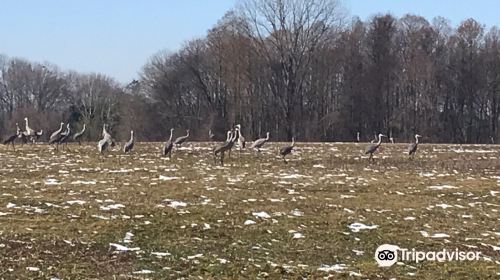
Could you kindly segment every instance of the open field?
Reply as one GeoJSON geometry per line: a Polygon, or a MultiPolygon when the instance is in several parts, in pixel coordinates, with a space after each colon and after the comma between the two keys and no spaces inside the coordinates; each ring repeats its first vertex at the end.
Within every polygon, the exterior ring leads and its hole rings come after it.
{"type": "Polygon", "coordinates": [[[411,279],[500,279],[500,145],[450,145],[420,144],[415,160],[407,160],[406,144],[383,144],[373,165],[361,153],[366,144],[326,143],[299,143],[286,166],[276,155],[281,143],[268,143],[261,154],[235,151],[224,167],[214,165],[210,152],[213,143],[190,143],[174,151],[172,160],[159,157],[160,143],[137,143],[133,154],[125,156],[116,151],[101,158],[93,144],[78,146],[71,143],[70,150],[56,152],[45,144],[17,146],[15,152],[5,145],[0,148],[0,279],[161,279],[184,278],[216,279],[295,278],[411,279]],[[461,249],[482,252],[482,260],[474,262],[446,262],[400,263],[389,268],[379,268],[373,257],[376,247],[385,243],[421,250],[461,249]]]}

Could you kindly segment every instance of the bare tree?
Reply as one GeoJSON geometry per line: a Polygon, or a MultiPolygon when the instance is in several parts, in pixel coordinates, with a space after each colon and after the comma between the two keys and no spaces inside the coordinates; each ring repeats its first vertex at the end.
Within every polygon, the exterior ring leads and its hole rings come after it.
{"type": "Polygon", "coordinates": [[[315,53],[323,44],[327,44],[332,37],[331,33],[337,32],[342,24],[343,17],[338,2],[333,0],[273,0],[269,1],[263,0],[245,0],[240,2],[240,12],[247,22],[247,32],[254,40],[257,50],[267,61],[267,66],[271,68],[272,78],[269,83],[269,89],[278,101],[279,108],[285,121],[285,131],[290,138],[296,129],[298,117],[301,113],[304,90],[306,79],[311,70],[310,66],[315,53]]]}

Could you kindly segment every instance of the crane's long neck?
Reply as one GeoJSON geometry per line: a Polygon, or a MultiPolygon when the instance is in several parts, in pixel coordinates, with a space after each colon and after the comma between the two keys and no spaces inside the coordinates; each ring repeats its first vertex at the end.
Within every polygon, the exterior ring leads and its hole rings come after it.
{"type": "Polygon", "coordinates": [[[173,136],[173,130],[171,130],[170,137],[169,136],[169,141],[171,141],[173,136]]]}
{"type": "Polygon", "coordinates": [[[231,138],[231,142],[235,142],[236,139],[238,135],[238,133],[235,133],[232,139],[231,138]]]}
{"type": "Polygon", "coordinates": [[[417,134],[415,137],[415,143],[418,144],[419,142],[417,134]]]}
{"type": "Polygon", "coordinates": [[[382,137],[380,136],[378,136],[378,139],[377,146],[380,146],[382,137]]]}
{"type": "Polygon", "coordinates": [[[226,142],[229,142],[231,138],[231,133],[232,135],[231,131],[228,131],[227,134],[226,142]]]}
{"type": "Polygon", "coordinates": [[[83,126],[82,132],[84,132],[86,127],[86,126],[85,122],[83,126]]]}
{"type": "Polygon", "coordinates": [[[267,135],[265,139],[266,139],[267,142],[269,139],[269,133],[267,133],[267,135]]]}
{"type": "Polygon", "coordinates": [[[294,137],[293,139],[292,137],[292,142],[291,146],[294,147],[295,143],[294,137]]]}
{"type": "Polygon", "coordinates": [[[25,123],[26,131],[30,130],[29,129],[29,123],[27,118],[25,119],[25,123]]]}
{"type": "Polygon", "coordinates": [[[63,128],[63,122],[62,124],[61,122],[59,131],[61,131],[63,128]]]}

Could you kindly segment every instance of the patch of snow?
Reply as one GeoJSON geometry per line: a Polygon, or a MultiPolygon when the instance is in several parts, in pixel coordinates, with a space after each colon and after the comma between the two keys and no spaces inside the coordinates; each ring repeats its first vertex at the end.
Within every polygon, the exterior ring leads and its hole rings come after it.
{"type": "Polygon", "coordinates": [[[165,199],[164,202],[168,202],[167,206],[172,207],[170,208],[186,207],[187,205],[187,203],[185,202],[172,200],[170,199],[165,199]]]}
{"type": "Polygon", "coordinates": [[[304,215],[305,214],[301,211],[297,209],[295,209],[291,211],[291,215],[299,217],[304,215]]]}
{"type": "Polygon", "coordinates": [[[47,185],[60,185],[61,183],[57,181],[59,180],[52,178],[48,178],[50,179],[45,180],[44,184],[47,185]]]}
{"type": "Polygon", "coordinates": [[[434,186],[430,186],[427,188],[436,190],[451,189],[456,189],[457,187],[449,185],[438,185],[434,186]]]}
{"type": "Polygon", "coordinates": [[[378,228],[378,225],[373,225],[369,226],[361,223],[354,223],[348,226],[351,230],[353,232],[359,232],[361,230],[365,230],[374,229],[378,228]]]}
{"type": "Polygon", "coordinates": [[[178,177],[171,177],[160,175],[158,179],[161,180],[165,181],[174,180],[181,179],[178,177]]]}
{"type": "Polygon", "coordinates": [[[86,201],[80,200],[72,200],[70,201],[66,201],[66,203],[71,205],[75,204],[82,205],[86,203],[86,201]]]}
{"type": "Polygon", "coordinates": [[[197,254],[195,255],[186,257],[189,259],[201,258],[203,255],[204,254],[197,254]]]}
{"type": "Polygon", "coordinates": [[[6,206],[6,208],[12,208],[16,207],[16,204],[12,203],[9,202],[6,206]]]}
{"type": "Polygon", "coordinates": [[[253,216],[265,219],[271,218],[271,216],[267,213],[263,211],[259,212],[253,212],[252,214],[253,216]]]}
{"type": "Polygon", "coordinates": [[[115,248],[115,250],[120,251],[139,251],[140,249],[139,247],[129,248],[125,246],[119,244],[113,243],[109,243],[110,246],[115,248]]]}
{"type": "Polygon", "coordinates": [[[167,252],[151,252],[151,255],[153,255],[159,258],[161,258],[167,256],[171,256],[171,254],[167,252]]]}
{"type": "Polygon", "coordinates": [[[96,183],[96,181],[84,181],[78,180],[70,183],[73,185],[78,185],[76,184],[87,185],[95,185],[96,183]]]}
{"type": "Polygon", "coordinates": [[[431,236],[429,237],[434,238],[444,238],[451,237],[447,234],[443,233],[436,233],[431,236]]]}
{"type": "Polygon", "coordinates": [[[330,272],[339,272],[344,270],[348,268],[345,264],[337,264],[333,265],[320,265],[322,266],[318,268],[319,271],[330,272]]]}
{"type": "Polygon", "coordinates": [[[37,267],[26,267],[26,270],[34,272],[41,270],[37,267]]]}
{"type": "Polygon", "coordinates": [[[110,204],[112,205],[104,206],[100,206],[100,210],[107,211],[114,209],[124,208],[125,206],[122,204],[110,204]]]}
{"type": "Polygon", "coordinates": [[[134,271],[133,274],[150,274],[154,273],[154,271],[145,269],[138,271],[134,271]]]}

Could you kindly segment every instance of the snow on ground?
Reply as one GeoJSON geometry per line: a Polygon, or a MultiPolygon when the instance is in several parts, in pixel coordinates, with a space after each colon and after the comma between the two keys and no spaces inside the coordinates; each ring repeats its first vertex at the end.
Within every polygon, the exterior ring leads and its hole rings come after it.
{"type": "MultiPolygon", "coordinates": [[[[47,235],[58,241],[58,231],[70,229],[60,241],[70,253],[83,244],[91,248],[97,243],[110,256],[128,258],[136,257],[141,263],[122,274],[131,277],[152,277],[164,271],[172,271],[172,278],[180,277],[180,265],[198,270],[202,266],[229,266],[235,263],[249,265],[240,271],[258,271],[246,278],[270,277],[271,271],[264,271],[265,267],[280,268],[283,273],[311,271],[335,278],[338,272],[350,277],[375,278],[363,270],[359,260],[373,254],[370,250],[387,232],[399,237],[403,227],[405,239],[418,245],[432,244],[436,247],[462,246],[485,251],[484,259],[495,263],[499,250],[500,233],[493,223],[500,213],[500,176],[492,170],[474,170],[474,164],[495,159],[500,150],[492,146],[421,146],[414,162],[409,162],[398,146],[384,144],[375,156],[376,162],[370,165],[362,153],[365,144],[325,143],[299,143],[286,166],[276,154],[276,147],[270,144],[258,154],[245,149],[241,154],[235,149],[224,167],[214,165],[210,146],[202,143],[192,143],[174,150],[173,159],[161,158],[148,149],[126,156],[113,151],[105,158],[90,164],[97,156],[91,148],[82,152],[38,153],[14,153],[1,148],[0,155],[2,161],[0,183],[0,249],[10,248],[9,242],[16,242],[37,251],[44,238],[32,234],[41,229],[53,230],[47,235]],[[310,258],[304,265],[303,258],[311,248],[321,252],[331,252],[330,260],[310,258]],[[448,157],[464,157],[442,164],[429,164],[440,155],[448,157]],[[339,247],[329,247],[328,235],[343,242],[339,247]],[[288,263],[279,263],[279,251],[291,259],[288,263]],[[226,254],[217,248],[230,248],[239,254],[226,254]],[[28,237],[23,240],[10,233],[19,232],[28,237]]],[[[51,275],[47,265],[26,255],[22,268],[26,273],[51,275]]],[[[420,275],[413,271],[405,271],[407,276],[416,278],[420,275]]],[[[43,249],[47,255],[54,252],[43,249]]]]}

